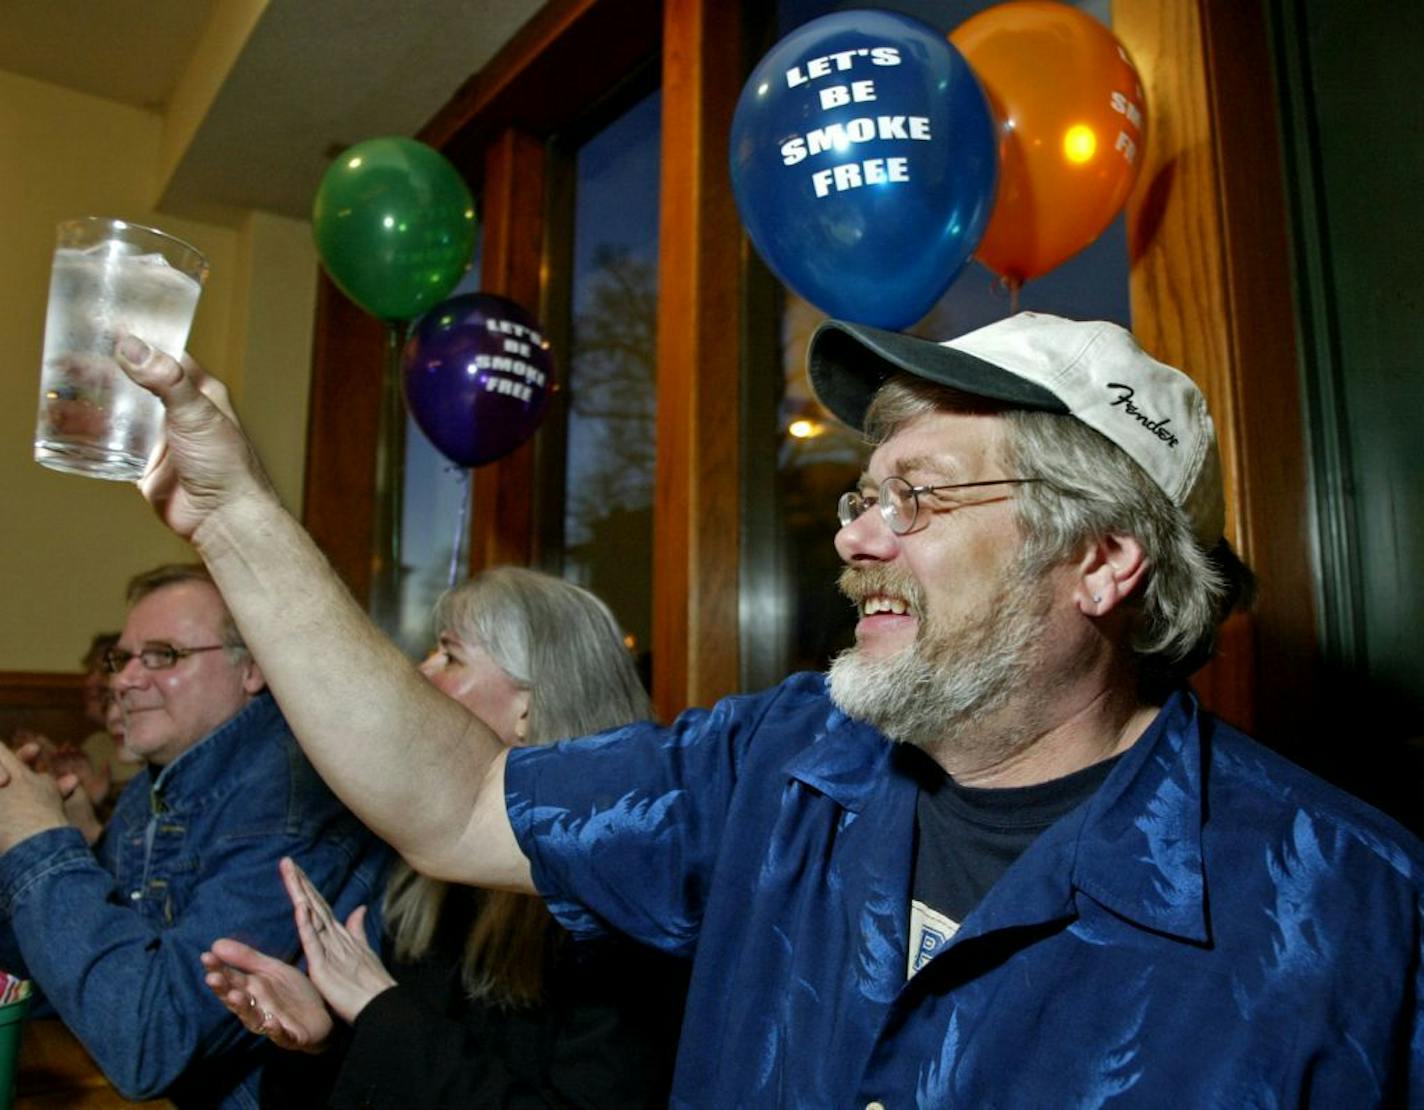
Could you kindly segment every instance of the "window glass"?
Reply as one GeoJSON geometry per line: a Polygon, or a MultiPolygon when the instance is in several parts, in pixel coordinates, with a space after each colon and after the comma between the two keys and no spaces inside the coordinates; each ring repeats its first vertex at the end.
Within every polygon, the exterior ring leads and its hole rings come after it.
{"type": "MultiPolygon", "coordinates": [[[[468,553],[470,472],[451,463],[426,437],[407,410],[405,414],[403,482],[401,516],[398,626],[392,636],[411,658],[423,657],[435,640],[430,618],[435,602],[451,582],[452,560],[455,564],[455,581],[462,581],[468,574],[468,553]]],[[[449,296],[479,291],[482,243],[477,240],[471,267],[449,296]]]]}
{"type": "Polygon", "coordinates": [[[594,591],[612,607],[647,677],[651,622],[652,524],[655,461],[657,265],[661,96],[655,91],[580,146],[575,156],[575,180],[571,342],[568,362],[563,574],[594,591]]]}
{"type": "MultiPolygon", "coordinates": [[[[857,480],[868,454],[857,435],[834,420],[814,401],[804,367],[807,341],[825,315],[788,290],[781,289],[779,395],[774,401],[760,400],[754,384],[749,390],[750,404],[775,404],[775,418],[749,412],[744,521],[749,539],[743,549],[743,681],[749,688],[771,682],[791,670],[823,668],[835,653],[852,642],[855,616],[849,603],[836,604],[834,583],[841,567],[834,551],[837,498],[857,480]],[[748,584],[757,600],[748,605],[748,584]]],[[[1102,318],[1130,324],[1125,220],[1120,216],[1093,244],[1049,273],[1023,284],[1015,307],[1079,318],[1102,318]]],[[[909,330],[933,339],[949,338],[1002,318],[1016,309],[998,276],[972,261],[925,318],[909,330]]],[[[901,0],[876,5],[920,19],[948,34],[960,22],[992,4],[973,0],[901,0]]],[[[813,0],[779,0],[776,39],[815,17],[864,5],[813,0]]],[[[1077,6],[1106,23],[1109,16],[1107,0],[1094,0],[1077,6]]],[[[760,374],[754,353],[749,373],[760,374]]]]}

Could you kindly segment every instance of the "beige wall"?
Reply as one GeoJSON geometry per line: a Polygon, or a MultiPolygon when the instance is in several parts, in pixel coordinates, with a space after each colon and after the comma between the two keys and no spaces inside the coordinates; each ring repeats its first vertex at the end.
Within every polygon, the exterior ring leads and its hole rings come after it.
{"type": "Polygon", "coordinates": [[[160,116],[0,71],[0,344],[9,356],[0,377],[0,671],[73,671],[93,632],[121,624],[123,583],[135,572],[162,561],[191,558],[191,553],[153,518],[137,492],[128,485],[57,474],[34,463],[31,452],[49,265],[56,222],[75,215],[108,215],[161,227],[193,243],[207,254],[213,267],[190,338],[190,352],[228,382],[238,409],[288,506],[299,512],[317,263],[308,224],[258,212],[237,213],[231,226],[198,222],[154,211],[163,126],[160,116]]]}

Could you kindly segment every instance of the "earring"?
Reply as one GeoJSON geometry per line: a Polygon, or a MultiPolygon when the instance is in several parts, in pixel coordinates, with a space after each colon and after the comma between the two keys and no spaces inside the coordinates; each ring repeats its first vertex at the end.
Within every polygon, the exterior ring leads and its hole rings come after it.
{"type": "Polygon", "coordinates": [[[1101,595],[1093,595],[1092,601],[1096,604],[1100,604],[1102,600],[1101,595]]]}

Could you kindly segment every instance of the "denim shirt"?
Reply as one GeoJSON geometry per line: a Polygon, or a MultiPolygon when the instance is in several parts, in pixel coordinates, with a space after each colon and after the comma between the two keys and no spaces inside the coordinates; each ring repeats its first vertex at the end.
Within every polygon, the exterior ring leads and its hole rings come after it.
{"type": "Polygon", "coordinates": [[[1424,1038],[1420,1020],[1423,845],[1398,825],[1201,712],[1189,692],[1178,692],[1088,800],[1042,833],[914,978],[906,975],[917,786],[898,747],[832,708],[821,677],[806,675],[767,693],[684,714],[670,729],[638,724],[571,745],[511,751],[506,774],[507,811],[550,909],[576,935],[612,929],[695,960],[672,1097],[673,1106],[944,1107],[1424,1105],[1424,1038]]]}
{"type": "Polygon", "coordinates": [[[24,969],[122,1094],[134,1100],[165,1095],[184,1107],[256,1107],[261,1061],[271,1047],[243,1028],[207,988],[198,955],[220,936],[234,937],[285,961],[300,953],[291,906],[278,873],[278,859],[289,854],[305,869],[342,918],[376,893],[388,852],[330,793],[302,754],[272,697],[265,693],[168,766],[140,771],[121,795],[110,823],[92,851],[75,828],[45,830],[25,840],[0,857],[0,913],[7,917],[3,948],[13,962],[16,942],[24,969]]]}

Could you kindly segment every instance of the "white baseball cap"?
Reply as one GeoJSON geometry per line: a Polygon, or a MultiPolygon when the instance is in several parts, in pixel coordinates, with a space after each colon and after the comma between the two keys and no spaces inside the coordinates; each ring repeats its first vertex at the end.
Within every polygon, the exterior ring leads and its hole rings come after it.
{"type": "Polygon", "coordinates": [[[1214,426],[1201,391],[1187,375],[1149,356],[1124,327],[1106,321],[1080,322],[1041,313],[1023,312],[942,343],[843,321],[826,320],[813,335],[807,355],[812,386],[822,403],[841,420],[859,429],[874,393],[892,375],[903,372],[1014,407],[1070,414],[1124,450],[1189,518],[1197,538],[1209,548],[1223,535],[1225,514],[1219,456],[1214,426]]]}

